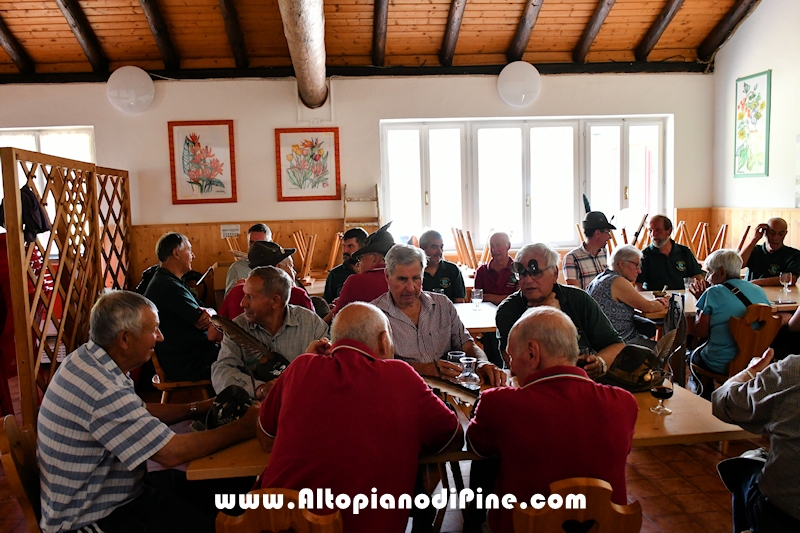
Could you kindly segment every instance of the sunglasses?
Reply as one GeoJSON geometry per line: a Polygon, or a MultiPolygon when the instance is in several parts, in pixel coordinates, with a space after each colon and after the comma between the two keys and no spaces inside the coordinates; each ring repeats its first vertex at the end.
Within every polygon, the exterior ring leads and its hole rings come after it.
{"type": "Polygon", "coordinates": [[[534,258],[528,262],[527,267],[518,262],[512,262],[511,269],[517,281],[524,277],[528,276],[532,279],[536,280],[542,277],[544,273],[551,268],[540,269],[538,263],[534,258]]]}

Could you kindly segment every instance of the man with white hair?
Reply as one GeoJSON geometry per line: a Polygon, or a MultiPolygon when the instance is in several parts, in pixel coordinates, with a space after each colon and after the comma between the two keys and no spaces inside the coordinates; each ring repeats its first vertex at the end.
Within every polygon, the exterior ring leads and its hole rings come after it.
{"type": "Polygon", "coordinates": [[[563,311],[572,321],[577,329],[580,348],[590,352],[584,359],[586,373],[595,380],[606,373],[616,357],[625,345],[595,300],[584,291],[575,287],[558,284],[559,257],[557,252],[547,244],[538,243],[524,246],[518,251],[512,267],[519,279],[520,290],[505,299],[498,309],[496,315],[496,324],[500,341],[501,354],[506,349],[509,332],[514,324],[528,308],[543,306],[554,307],[563,311]]]}
{"type": "Polygon", "coordinates": [[[202,457],[254,436],[258,410],[252,406],[240,420],[210,431],[176,434],[166,425],[190,419],[204,419],[214,400],[184,404],[145,404],[135,391],[132,381],[126,374],[151,358],[158,342],[162,341],[157,307],[142,295],[127,291],[109,291],[100,296],[91,311],[89,341],[70,354],[59,367],[44,396],[38,417],[37,457],[40,474],[42,516],[40,526],[45,533],[82,529],[86,531],[144,531],[155,532],[188,531],[213,532],[216,509],[211,505],[204,509],[172,489],[167,490],[153,479],[168,472],[147,473],[146,461],[150,459],[168,468],[202,457]]]}
{"type": "MultiPolygon", "coordinates": [[[[610,483],[613,489],[612,502],[627,505],[625,469],[627,455],[630,451],[638,409],[637,402],[631,394],[619,388],[594,383],[583,370],[575,366],[579,354],[576,328],[566,313],[550,307],[538,307],[527,311],[509,332],[508,347],[512,370],[519,380],[520,388],[498,388],[484,391],[467,430],[467,444],[472,451],[484,457],[499,456],[499,470],[494,494],[514,494],[518,501],[529,501],[534,494],[548,494],[550,482],[573,477],[589,477],[602,479],[610,483]]],[[[512,510],[490,510],[489,522],[493,533],[513,533],[512,510]]]]}
{"type": "MultiPolygon", "coordinates": [[[[357,302],[344,307],[334,319],[331,330],[333,345],[329,356],[305,354],[297,358],[281,376],[261,406],[258,435],[263,448],[272,454],[262,478],[261,487],[329,489],[336,495],[345,494],[351,498],[361,494],[391,495],[395,503],[401,494],[413,494],[419,454],[461,449],[463,442],[462,428],[455,415],[433,393],[416,372],[404,362],[393,359],[394,349],[391,329],[385,315],[373,305],[357,302]]],[[[351,507],[342,510],[345,531],[353,533],[403,533],[410,513],[399,506],[390,509],[368,507],[354,514],[351,507]]]]}
{"type": "Polygon", "coordinates": [[[487,359],[486,355],[475,343],[461,321],[453,304],[445,295],[422,291],[422,279],[426,258],[421,249],[408,245],[395,245],[386,256],[386,277],[390,291],[371,302],[386,313],[392,326],[396,356],[410,363],[420,374],[454,379],[461,372],[458,366],[443,359],[450,350],[464,351],[467,356],[478,358],[478,373],[488,385],[501,385],[505,383],[505,374],[487,359]]]}
{"type": "Polygon", "coordinates": [[[509,234],[502,232],[494,232],[490,237],[489,242],[492,260],[487,264],[480,265],[475,274],[475,289],[483,289],[483,301],[490,302],[496,305],[500,304],[507,296],[518,290],[518,281],[511,269],[513,261],[508,254],[511,246],[509,234]]]}

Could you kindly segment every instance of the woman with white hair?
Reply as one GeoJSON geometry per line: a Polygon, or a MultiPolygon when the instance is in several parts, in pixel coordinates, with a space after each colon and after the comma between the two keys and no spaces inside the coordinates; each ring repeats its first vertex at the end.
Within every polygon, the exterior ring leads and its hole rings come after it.
{"type": "Polygon", "coordinates": [[[616,331],[620,334],[626,344],[634,344],[651,348],[655,346],[655,341],[641,334],[637,329],[635,321],[635,309],[645,312],[657,312],[666,308],[669,301],[665,298],[649,300],[636,290],[634,284],[641,269],[642,252],[632,245],[624,245],[615,249],[612,254],[610,267],[593,280],[587,288],[587,292],[596,300],[616,331]]]}
{"type": "Polygon", "coordinates": [[[729,329],[729,318],[743,316],[746,311],[746,305],[734,292],[738,290],[743,297],[752,304],[771,304],[761,287],[741,279],[742,258],[736,250],[722,249],[712,253],[706,258],[704,266],[707,273],[705,280],[694,280],[689,290],[698,299],[694,333],[697,338],[708,338],[708,342],[692,354],[692,362],[715,373],[726,373],[728,363],[737,355],[737,347],[729,329]]]}

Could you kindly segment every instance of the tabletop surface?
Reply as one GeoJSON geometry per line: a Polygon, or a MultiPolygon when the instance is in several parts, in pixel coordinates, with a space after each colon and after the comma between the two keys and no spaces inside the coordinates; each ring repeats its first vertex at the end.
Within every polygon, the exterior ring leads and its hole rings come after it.
{"type": "MultiPolygon", "coordinates": [[[[639,407],[633,440],[633,447],[749,439],[758,437],[734,425],[724,423],[712,415],[710,402],[676,385],[672,399],[665,400],[665,405],[674,411],[671,415],[656,415],[648,409],[658,403],[648,392],[634,394],[639,407]]],[[[213,479],[231,477],[254,476],[261,474],[268,463],[269,454],[263,451],[256,439],[251,439],[205,457],[190,462],[187,469],[188,480],[213,479]]],[[[466,451],[429,456],[420,458],[423,463],[473,459],[479,458],[466,451]]],[[[466,406],[457,410],[462,425],[466,425],[469,419],[463,414],[469,411],[466,406]]]]}
{"type": "Polygon", "coordinates": [[[482,302],[478,305],[471,303],[460,303],[454,304],[458,313],[459,317],[466,328],[472,335],[479,333],[494,332],[496,327],[495,324],[495,315],[498,307],[493,304],[488,302],[482,302]]]}
{"type": "MultiPolygon", "coordinates": [[[[766,286],[761,288],[763,288],[767,297],[771,303],[773,312],[794,312],[798,307],[798,297],[800,297],[797,287],[790,287],[790,291],[787,295],[781,286],[766,286]]],[[[692,317],[696,315],[696,308],[697,300],[689,292],[682,290],[676,291],[667,291],[668,295],[673,293],[685,295],[685,313],[687,317],[692,317]]],[[[652,313],[643,313],[643,317],[654,319],[664,318],[666,314],[666,310],[652,313]]],[[[653,293],[649,291],[645,291],[641,293],[645,298],[654,299],[653,293]]]]}

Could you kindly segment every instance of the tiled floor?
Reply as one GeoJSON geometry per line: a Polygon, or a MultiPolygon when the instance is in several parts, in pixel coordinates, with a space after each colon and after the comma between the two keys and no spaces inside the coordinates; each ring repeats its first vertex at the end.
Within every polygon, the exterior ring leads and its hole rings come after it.
{"type": "MultiPolygon", "coordinates": [[[[766,441],[762,439],[757,441],[745,441],[731,442],[727,454],[722,454],[715,445],[707,444],[660,446],[634,449],[628,457],[627,466],[627,476],[629,501],[639,500],[644,514],[641,532],[686,533],[698,532],[713,533],[727,533],[731,531],[730,493],[723,486],[716,472],[716,464],[725,457],[740,455],[745,450],[767,445],[766,441]]],[[[27,531],[20,509],[12,494],[4,472],[0,466],[0,533],[23,533],[27,531]]],[[[460,511],[449,511],[446,515],[442,529],[442,533],[460,533],[463,529],[460,511]]],[[[14,397],[16,383],[12,383],[12,397],[14,397]]],[[[470,479],[465,475],[465,484],[470,479]]],[[[468,470],[462,467],[466,475],[468,470]]]]}

